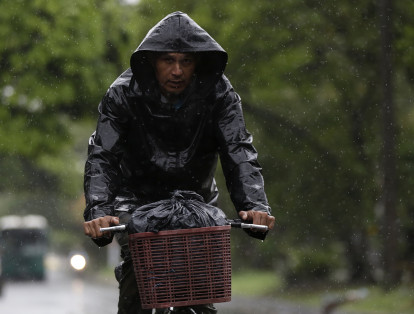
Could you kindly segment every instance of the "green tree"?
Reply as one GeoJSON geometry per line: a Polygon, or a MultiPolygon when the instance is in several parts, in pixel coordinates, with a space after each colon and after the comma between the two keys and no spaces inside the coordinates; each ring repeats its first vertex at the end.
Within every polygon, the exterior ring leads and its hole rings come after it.
{"type": "MultiPolygon", "coordinates": [[[[234,245],[250,245],[248,257],[253,265],[270,267],[281,263],[292,270],[289,275],[308,270],[300,264],[294,269],[292,260],[303,260],[309,265],[337,267],[331,257],[339,254],[345,260],[351,279],[372,279],[375,262],[368,258],[370,252],[381,254],[380,223],[382,190],[382,119],[380,15],[378,3],[372,0],[323,2],[317,1],[298,1],[197,0],[164,1],[142,0],[135,6],[126,6],[115,0],[66,1],[50,2],[44,0],[0,2],[0,38],[3,44],[0,54],[0,176],[0,199],[3,205],[0,213],[35,211],[53,214],[56,225],[63,225],[81,218],[82,207],[76,212],[69,210],[68,202],[80,198],[82,185],[82,163],[86,154],[86,142],[95,122],[97,104],[112,81],[129,66],[129,57],[151,27],[167,14],[178,10],[186,12],[213,36],[230,54],[226,72],[243,101],[248,129],[253,133],[263,169],[268,197],[278,221],[275,232],[262,244],[234,235],[234,245]]],[[[414,8],[412,4],[395,3],[393,15],[394,83],[396,170],[396,213],[401,220],[399,244],[394,253],[397,259],[414,259],[414,254],[410,240],[414,233],[412,190],[414,153],[410,139],[413,135],[413,89],[414,61],[412,50],[414,27],[411,17],[414,8]]],[[[234,215],[224,188],[223,178],[219,176],[222,193],[222,203],[230,215],[234,215]]]]}
{"type": "MultiPolygon", "coordinates": [[[[187,12],[201,25],[207,29],[229,53],[230,57],[226,73],[243,99],[249,129],[254,133],[267,185],[268,194],[278,219],[281,239],[275,243],[287,247],[307,245],[320,248],[336,242],[344,247],[344,257],[348,259],[350,279],[372,279],[374,264],[368,259],[369,251],[380,250],[378,230],[380,226],[382,187],[382,104],[380,18],[379,6],[373,1],[336,1],[328,3],[317,1],[262,1],[254,3],[241,1],[171,1],[167,4],[154,1],[142,1],[142,8],[151,21],[156,21],[171,11],[180,10],[187,12]]],[[[413,130],[408,121],[413,110],[401,98],[396,100],[396,129],[412,135],[413,130]]],[[[396,41],[399,46],[407,48],[401,56],[412,62],[410,37],[413,31],[406,17],[403,22],[395,20],[399,26],[396,41]]],[[[398,92],[411,98],[412,91],[407,79],[399,74],[410,73],[410,63],[400,59],[395,76],[399,78],[398,92]]],[[[397,132],[398,152],[411,150],[397,132]]],[[[404,215],[411,202],[407,199],[398,204],[399,215],[404,215]]],[[[395,16],[409,16],[411,10],[397,6],[395,16]]],[[[404,168],[404,175],[408,178],[408,165],[397,158],[397,169],[404,168]]],[[[401,186],[399,191],[404,192],[410,186],[401,186]]]]}
{"type": "MultiPolygon", "coordinates": [[[[2,140],[0,146],[1,181],[0,190],[5,197],[0,214],[38,212],[46,215],[58,225],[66,221],[68,217],[64,209],[68,200],[81,194],[82,185],[79,179],[81,172],[78,165],[79,156],[71,151],[78,123],[96,111],[97,104],[110,83],[126,65],[125,59],[120,59],[114,46],[124,49],[126,40],[125,25],[119,23],[123,10],[117,1],[62,1],[54,2],[39,0],[35,1],[0,2],[0,17],[3,23],[0,27],[0,38],[2,42],[0,84],[0,136],[2,140]]],[[[82,155],[86,154],[87,137],[85,138],[82,155]]]]}

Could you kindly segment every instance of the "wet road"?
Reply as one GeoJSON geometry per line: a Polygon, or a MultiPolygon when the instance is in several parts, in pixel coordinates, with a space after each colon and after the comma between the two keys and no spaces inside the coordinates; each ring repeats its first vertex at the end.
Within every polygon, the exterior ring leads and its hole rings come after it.
{"type": "MultiPolygon", "coordinates": [[[[99,284],[94,281],[72,277],[70,273],[62,272],[52,272],[44,282],[25,282],[7,283],[4,288],[4,292],[2,297],[0,297],[0,314],[7,314],[115,314],[117,301],[117,287],[111,280],[106,284],[99,284]]],[[[239,297],[233,297],[231,302],[216,304],[220,314],[270,314],[274,313],[281,314],[319,314],[320,312],[304,308],[299,305],[285,304],[283,302],[270,299],[254,299],[239,297]]]]}
{"type": "Polygon", "coordinates": [[[280,300],[276,300],[271,298],[254,298],[237,296],[233,296],[231,302],[227,303],[216,304],[219,314],[321,314],[320,310],[315,308],[311,308],[298,304],[294,304],[280,300]]]}
{"type": "MultiPolygon", "coordinates": [[[[47,280],[40,282],[9,282],[5,284],[3,294],[0,298],[0,314],[7,314],[115,314],[117,311],[117,300],[118,290],[113,278],[108,278],[107,282],[102,280],[98,281],[73,275],[69,268],[61,267],[63,261],[59,261],[60,267],[51,267],[48,272],[47,280]]],[[[305,308],[302,306],[289,303],[279,300],[260,298],[252,298],[233,296],[231,302],[215,304],[221,314],[320,314],[320,310],[305,308]]]]}
{"type": "Polygon", "coordinates": [[[116,313],[117,296],[117,287],[113,284],[102,285],[91,281],[74,276],[70,271],[62,267],[52,269],[48,271],[47,280],[40,282],[25,281],[19,282],[8,282],[4,285],[3,294],[0,298],[0,314],[95,314],[112,314],[116,313]],[[99,303],[95,302],[100,299],[99,303]]]}

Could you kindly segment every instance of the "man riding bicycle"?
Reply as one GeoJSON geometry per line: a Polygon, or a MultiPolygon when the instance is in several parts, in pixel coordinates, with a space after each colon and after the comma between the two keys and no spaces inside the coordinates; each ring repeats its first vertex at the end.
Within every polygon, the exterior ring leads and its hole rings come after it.
{"type": "MultiPolygon", "coordinates": [[[[121,74],[109,88],[99,105],[99,116],[96,130],[89,141],[84,183],[86,202],[84,230],[99,246],[109,244],[114,236],[108,232],[100,233],[100,228],[128,222],[134,209],[143,205],[169,198],[172,191],[179,190],[194,191],[203,197],[207,204],[217,205],[218,191],[214,177],[219,156],[232,203],[242,219],[273,228],[275,219],[271,214],[265,193],[261,168],[257,161],[257,153],[252,144],[252,137],[246,129],[239,97],[224,74],[228,56],[222,47],[204,30],[187,15],[181,12],[174,12],[163,19],[151,29],[131,57],[130,62],[131,67],[121,74]]],[[[115,271],[120,290],[118,309],[118,314],[139,314],[152,312],[141,308],[128,247],[126,234],[116,234],[124,261],[115,271]]],[[[192,313],[218,313],[213,304],[192,306],[192,313]]],[[[264,240],[266,233],[248,229],[249,235],[264,240]]]]}

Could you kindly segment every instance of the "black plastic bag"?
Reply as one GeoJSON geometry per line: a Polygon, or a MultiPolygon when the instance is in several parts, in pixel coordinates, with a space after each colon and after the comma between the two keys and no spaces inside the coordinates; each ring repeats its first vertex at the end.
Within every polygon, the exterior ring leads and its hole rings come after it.
{"type": "Polygon", "coordinates": [[[142,206],[138,208],[132,213],[131,220],[128,225],[128,234],[143,232],[158,232],[164,230],[184,229],[227,225],[226,216],[222,210],[205,202],[202,196],[192,191],[182,191],[178,190],[173,192],[171,198],[142,206]]]}

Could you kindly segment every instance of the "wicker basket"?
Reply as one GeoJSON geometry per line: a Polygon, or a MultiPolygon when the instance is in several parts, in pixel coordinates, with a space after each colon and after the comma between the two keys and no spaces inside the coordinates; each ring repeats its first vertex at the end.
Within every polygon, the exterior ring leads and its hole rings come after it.
{"type": "Polygon", "coordinates": [[[230,226],[217,226],[200,228],[164,231],[157,233],[138,233],[129,235],[129,244],[142,305],[143,309],[158,308],[163,308],[175,306],[186,306],[200,304],[227,302],[231,300],[231,263],[230,240],[230,226]]]}

